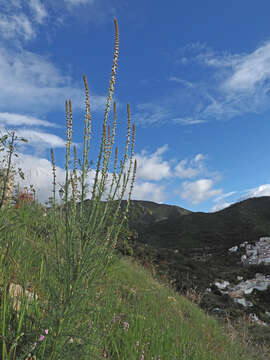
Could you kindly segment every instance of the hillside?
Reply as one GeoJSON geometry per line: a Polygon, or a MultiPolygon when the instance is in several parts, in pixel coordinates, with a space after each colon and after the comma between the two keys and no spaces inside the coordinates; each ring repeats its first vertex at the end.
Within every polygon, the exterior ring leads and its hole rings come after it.
{"type": "MultiPolygon", "coordinates": [[[[226,281],[235,287],[240,285],[237,279],[241,277],[245,281],[255,281],[257,274],[267,277],[270,273],[270,265],[254,265],[242,266],[241,257],[244,253],[244,249],[232,254],[229,249],[244,242],[247,242],[254,245],[260,238],[270,236],[270,196],[252,198],[238,202],[225,209],[213,213],[193,212],[180,207],[144,201],[131,201],[128,223],[130,231],[128,235],[123,236],[129,239],[129,250],[123,244],[124,239],[120,239],[117,248],[120,253],[134,257],[143,265],[153,264],[156,272],[161,276],[167,276],[176,291],[185,295],[191,288],[203,294],[199,306],[207,312],[222,318],[229,318],[234,321],[244,316],[248,317],[253,313],[263,322],[268,324],[267,328],[252,324],[248,329],[249,334],[259,343],[267,343],[270,347],[270,306],[268,290],[260,291],[255,289],[249,294],[243,296],[239,301],[252,303],[252,307],[245,306],[235,301],[235,299],[221,292],[215,284],[226,281]]],[[[125,209],[125,202],[122,202],[121,208],[125,209]]]]}
{"type": "MultiPolygon", "coordinates": [[[[211,247],[216,248],[230,247],[242,240],[252,241],[261,236],[267,236],[270,232],[270,196],[263,196],[265,197],[252,198],[236,203],[222,210],[213,213],[195,212],[176,206],[163,204],[159,204],[149,201],[135,200],[131,200],[128,219],[130,229],[138,231],[139,236],[137,241],[158,248],[166,248],[170,249],[211,247]]],[[[92,205],[90,200],[85,200],[85,207],[88,208],[92,205]]],[[[126,205],[126,200],[121,201],[121,208],[124,209],[126,205]]],[[[77,208],[81,205],[78,201],[77,208]]],[[[106,201],[101,203],[105,205],[106,201]]]]}
{"type": "MultiPolygon", "coordinates": [[[[0,313],[1,333],[0,352],[3,359],[80,359],[141,360],[146,359],[174,360],[182,359],[205,360],[267,360],[267,353],[263,347],[253,342],[241,330],[247,326],[246,322],[242,323],[239,329],[207,314],[198,307],[203,296],[191,290],[185,297],[175,291],[164,274],[160,277],[152,264],[147,263],[143,267],[136,259],[122,255],[117,250],[108,258],[102,247],[103,236],[98,243],[92,242],[84,255],[84,260],[89,262],[86,280],[81,276],[78,282],[69,277],[70,272],[76,275],[77,271],[66,252],[68,241],[63,224],[64,218],[43,217],[39,209],[32,206],[8,212],[0,211],[1,236],[0,241],[0,253],[4,254],[0,274],[0,313]],[[23,299],[11,291],[13,288],[19,289],[26,288],[23,299]],[[61,262],[57,261],[56,242],[61,262]]],[[[73,229],[73,239],[78,239],[79,231],[73,229]]],[[[72,243],[75,253],[78,242],[72,243]]]]}
{"type": "Polygon", "coordinates": [[[135,227],[139,234],[138,241],[159,248],[172,248],[176,249],[183,248],[197,248],[207,246],[211,248],[227,248],[239,243],[244,239],[248,241],[254,240],[261,236],[267,236],[270,232],[270,197],[253,198],[236,203],[227,208],[214,213],[191,212],[185,216],[180,216],[176,218],[170,218],[156,223],[152,223],[142,229],[135,227]]]}

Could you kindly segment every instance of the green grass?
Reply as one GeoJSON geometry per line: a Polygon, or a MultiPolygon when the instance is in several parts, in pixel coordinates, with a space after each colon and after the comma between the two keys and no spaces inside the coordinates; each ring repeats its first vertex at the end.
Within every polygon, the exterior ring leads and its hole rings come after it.
{"type": "MultiPolygon", "coordinates": [[[[54,254],[53,225],[52,218],[41,216],[42,212],[33,205],[28,208],[1,213],[1,226],[20,212],[25,213],[13,226],[13,231],[8,240],[11,245],[8,256],[1,258],[1,270],[5,266],[5,273],[0,273],[0,284],[5,283],[5,279],[9,279],[15,269],[13,282],[17,284],[30,283],[39,297],[35,303],[17,313],[12,307],[12,297],[5,297],[2,289],[1,298],[1,329],[5,329],[5,333],[1,332],[1,336],[5,335],[7,354],[12,353],[11,348],[16,349],[16,359],[24,358],[36,342],[37,344],[31,355],[36,355],[37,359],[50,359],[56,342],[59,348],[60,354],[54,353],[53,359],[188,359],[238,359],[263,359],[259,356],[251,355],[243,345],[239,345],[239,336],[232,342],[231,333],[227,333],[217,320],[207,315],[192,301],[178,294],[165,281],[161,282],[153,277],[150,270],[145,269],[132,259],[114,254],[112,263],[103,276],[95,277],[88,288],[78,288],[79,296],[87,299],[83,309],[77,305],[74,311],[62,318],[63,328],[58,335],[59,325],[55,320],[55,315],[61,307],[54,284],[57,280],[56,274],[51,270],[49,274],[45,270],[56,268],[56,258],[54,254]],[[31,219],[22,231],[23,219],[31,219]],[[39,235],[45,228],[48,232],[46,236],[39,235]],[[52,298],[50,291],[56,292],[52,298]],[[40,335],[45,337],[39,342],[40,335]],[[4,264],[10,258],[8,266],[4,264]],[[51,298],[51,307],[47,303],[51,298]],[[59,346],[61,340],[65,346],[59,346]],[[35,219],[40,219],[34,226],[35,219]],[[48,328],[48,335],[44,332],[48,328]]],[[[5,253],[5,244],[1,241],[1,254],[5,253]]],[[[63,232],[59,229],[57,234],[60,238],[63,232]]],[[[8,355],[4,358],[14,358],[8,355]]]]}
{"type": "MultiPolygon", "coordinates": [[[[74,212],[78,198],[77,185],[77,154],[74,146],[74,171],[69,175],[69,165],[72,129],[72,114],[71,101],[66,102],[67,126],[65,201],[66,213],[58,212],[55,196],[55,164],[53,150],[51,150],[53,182],[52,210],[44,216],[44,208],[35,201],[30,204],[19,202],[19,208],[2,207],[5,200],[4,187],[0,205],[0,354],[1,360],[72,359],[150,360],[155,359],[208,360],[213,359],[248,360],[263,359],[251,354],[245,343],[239,345],[240,336],[232,341],[232,330],[227,334],[217,320],[208,316],[193,302],[177,294],[169,285],[154,278],[149,271],[130,259],[124,258],[117,251],[117,242],[125,236],[125,222],[136,173],[136,159],[133,166],[135,128],[133,124],[131,151],[128,156],[131,124],[129,104],[127,108],[128,118],[127,138],[124,157],[119,168],[117,164],[117,150],[116,146],[111,184],[108,188],[108,171],[116,125],[116,106],[114,102],[114,120],[112,130],[106,124],[114,88],[118,51],[118,25],[115,19],[116,38],[112,73],[104,119],[102,136],[91,200],[91,207],[84,209],[85,186],[84,181],[89,170],[87,158],[90,140],[91,123],[88,85],[84,75],[86,94],[86,110],[81,188],[79,216],[74,212]],[[129,183],[131,181],[125,212],[119,213],[120,205],[129,183]],[[105,189],[109,189],[106,204],[100,205],[105,189]],[[10,292],[18,284],[21,294],[16,297],[10,292]],[[68,209],[69,185],[72,185],[71,205],[68,209]]],[[[7,177],[11,164],[15,137],[13,132],[9,149],[7,177]]]]}

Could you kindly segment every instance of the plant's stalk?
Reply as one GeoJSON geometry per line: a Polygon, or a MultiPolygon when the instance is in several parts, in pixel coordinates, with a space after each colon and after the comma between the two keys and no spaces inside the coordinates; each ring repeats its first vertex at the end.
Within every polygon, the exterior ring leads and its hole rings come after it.
{"type": "MultiPolygon", "coordinates": [[[[113,64],[112,68],[112,72],[108,94],[106,107],[105,110],[104,120],[103,124],[106,128],[107,123],[108,113],[109,113],[111,100],[114,92],[115,79],[117,66],[117,62],[119,53],[119,33],[118,24],[116,19],[114,19],[115,31],[115,46],[113,64]]],[[[103,149],[105,141],[104,136],[104,131],[103,134],[100,147],[99,157],[98,158],[96,174],[93,189],[92,195],[92,199],[95,200],[96,196],[96,188],[98,180],[98,175],[100,171],[100,166],[103,149]]]]}
{"type": "MultiPolygon", "coordinates": [[[[53,149],[51,149],[51,158],[53,169],[53,207],[54,205],[53,212],[54,214],[53,219],[54,229],[56,229],[56,223],[55,204],[55,192],[56,178],[56,174],[55,161],[53,149]]],[[[59,249],[58,238],[57,234],[55,234],[55,238],[56,254],[57,267],[58,277],[59,279],[60,273],[60,258],[59,249]]]]}
{"type": "Polygon", "coordinates": [[[1,308],[2,326],[2,359],[5,360],[6,355],[7,356],[6,337],[6,317],[7,299],[7,287],[5,283],[4,285],[3,294],[1,304],[1,308]]]}

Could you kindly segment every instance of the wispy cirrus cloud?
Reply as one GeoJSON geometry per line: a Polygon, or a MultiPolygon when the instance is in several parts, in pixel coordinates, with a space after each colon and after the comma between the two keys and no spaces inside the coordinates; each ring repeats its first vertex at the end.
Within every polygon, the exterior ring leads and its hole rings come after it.
{"type": "Polygon", "coordinates": [[[244,190],[240,192],[239,191],[235,191],[227,193],[217,197],[213,201],[217,203],[217,204],[212,207],[209,212],[215,212],[223,209],[235,203],[236,202],[242,201],[250,198],[257,197],[266,196],[270,196],[270,184],[264,184],[255,188],[244,190]],[[241,193],[242,194],[239,198],[234,201],[228,202],[224,202],[222,201],[225,197],[229,197],[237,193],[241,193]]]}
{"type": "Polygon", "coordinates": [[[239,59],[237,63],[233,67],[233,71],[231,75],[224,81],[222,85],[225,91],[244,92],[249,93],[253,93],[261,87],[267,87],[269,90],[269,83],[267,84],[270,78],[270,42],[266,42],[265,44],[261,46],[253,52],[239,59]]]}
{"type": "MultiPolygon", "coordinates": [[[[25,50],[11,50],[0,44],[0,85],[1,89],[0,96],[0,108],[8,112],[21,111],[41,111],[45,113],[54,109],[63,109],[67,94],[72,100],[73,108],[84,109],[84,102],[85,94],[82,83],[80,86],[72,81],[71,77],[64,75],[49,59],[25,50]]],[[[96,95],[92,94],[91,101],[93,111],[103,110],[106,103],[106,96],[96,95]]]]}
{"type": "Polygon", "coordinates": [[[168,114],[168,109],[158,104],[150,103],[140,103],[142,104],[137,104],[135,112],[133,116],[134,121],[139,125],[143,127],[143,126],[147,126],[155,124],[161,124],[167,122],[170,117],[169,112],[168,114]]]}
{"type": "Polygon", "coordinates": [[[186,87],[190,88],[194,88],[195,84],[194,84],[191,82],[180,78],[175,76],[170,76],[169,78],[168,76],[168,81],[176,82],[186,87]]]}
{"type": "Polygon", "coordinates": [[[183,125],[192,125],[196,124],[205,123],[208,121],[206,120],[200,120],[195,118],[189,117],[185,117],[187,118],[173,118],[171,119],[171,123],[183,125]]]}
{"type": "Polygon", "coordinates": [[[31,23],[28,18],[28,17],[23,14],[16,15],[12,15],[8,16],[4,14],[0,14],[0,33],[2,37],[3,38],[8,40],[17,37],[23,38],[21,39],[25,40],[29,40],[33,39],[36,35],[36,33],[31,23]]]}
{"type": "Polygon", "coordinates": [[[64,0],[65,2],[66,3],[74,6],[86,4],[92,4],[97,0],[64,0]]]}
{"type": "Polygon", "coordinates": [[[152,103],[141,103],[136,106],[135,112],[133,118],[136,123],[142,127],[146,126],[157,125],[163,125],[167,123],[173,123],[183,125],[189,125],[203,123],[208,121],[200,119],[189,117],[175,117],[176,113],[171,110],[169,106],[152,103]]]}
{"type": "MultiPolygon", "coordinates": [[[[0,36],[2,39],[0,42],[0,84],[1,88],[0,97],[0,105],[1,111],[14,113],[27,112],[31,109],[31,112],[48,112],[59,109],[63,109],[67,97],[72,98],[72,104],[74,109],[84,109],[85,93],[82,80],[80,85],[69,76],[65,75],[65,71],[56,66],[50,58],[49,54],[42,55],[26,50],[24,44],[36,38],[40,29],[50,24],[54,26],[54,19],[59,16],[57,7],[55,8],[50,0],[46,3],[39,0],[30,0],[26,2],[18,0],[0,0],[1,11],[0,18],[0,36]]],[[[107,96],[91,93],[91,105],[93,111],[104,110],[107,96]]],[[[69,0],[69,3],[75,6],[85,3],[90,5],[96,3],[96,1],[74,1],[69,0]]],[[[69,12],[66,6],[61,6],[61,13],[65,13],[69,12]]],[[[62,4],[64,4],[64,0],[61,0],[62,4]]],[[[47,32],[49,37],[50,31],[47,32]]],[[[99,10],[95,9],[95,13],[99,10]]]]}
{"type": "Polygon", "coordinates": [[[266,41],[256,49],[247,53],[231,54],[227,52],[217,53],[205,44],[197,43],[187,45],[177,50],[172,62],[176,67],[166,79],[160,79],[161,83],[168,81],[175,86],[168,95],[150,103],[142,103],[137,106],[135,115],[140,125],[151,126],[169,123],[184,125],[200,124],[218,120],[225,121],[249,113],[261,113],[270,108],[270,41],[266,41]],[[192,65],[192,74],[194,66],[198,68],[197,77],[191,76],[187,70],[192,65]],[[186,76],[179,76],[178,73],[183,74],[184,67],[186,76]]]}
{"type": "Polygon", "coordinates": [[[13,45],[19,47],[24,43],[35,40],[39,32],[44,25],[50,26],[47,36],[50,37],[52,28],[59,28],[67,25],[71,17],[80,17],[83,22],[87,23],[92,22],[103,21],[116,12],[115,8],[120,6],[116,1],[113,5],[113,0],[107,5],[104,0],[48,0],[44,1],[38,0],[8,0],[0,0],[1,13],[0,16],[0,34],[3,40],[13,40],[13,45]],[[85,13],[86,6],[89,13],[85,13]]]}
{"type": "Polygon", "coordinates": [[[233,202],[229,203],[231,202],[221,202],[223,203],[219,203],[213,206],[209,212],[210,213],[216,212],[224,209],[228,207],[233,204],[233,202]]]}
{"type": "Polygon", "coordinates": [[[218,196],[212,200],[216,203],[209,211],[209,213],[218,211],[223,209],[233,204],[233,202],[224,202],[223,200],[226,198],[230,197],[235,194],[239,192],[237,191],[230,191],[232,192],[221,194],[223,195],[218,196]]]}
{"type": "Polygon", "coordinates": [[[47,11],[45,7],[40,1],[41,0],[30,0],[29,2],[29,6],[31,10],[34,15],[35,20],[40,24],[42,24],[44,20],[48,15],[47,11]]]}
{"type": "Polygon", "coordinates": [[[207,104],[201,113],[201,118],[214,117],[219,119],[224,118],[230,118],[247,113],[252,113],[262,112],[269,108],[270,72],[270,42],[266,41],[256,49],[246,54],[230,54],[225,52],[221,54],[216,53],[205,46],[202,52],[193,58],[193,60],[213,70],[212,79],[208,88],[208,98],[211,104],[207,104]]]}
{"type": "Polygon", "coordinates": [[[0,22],[0,32],[2,39],[8,40],[13,39],[17,45],[20,45],[21,41],[28,41],[32,40],[36,38],[38,29],[38,25],[42,24],[48,15],[47,11],[44,5],[38,0],[30,0],[27,2],[23,2],[19,0],[12,0],[10,1],[0,0],[1,9],[0,22]]]}
{"type": "Polygon", "coordinates": [[[233,192],[226,193],[221,195],[214,199],[216,200],[213,201],[218,202],[219,202],[225,198],[229,197],[237,193],[237,191],[231,191],[233,192]]]}

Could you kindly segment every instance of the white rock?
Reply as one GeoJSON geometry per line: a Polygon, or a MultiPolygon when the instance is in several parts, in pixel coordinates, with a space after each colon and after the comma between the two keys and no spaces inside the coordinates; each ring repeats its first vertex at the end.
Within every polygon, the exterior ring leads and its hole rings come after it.
{"type": "Polygon", "coordinates": [[[230,252],[234,252],[238,250],[238,246],[235,246],[229,249],[230,252]]]}
{"type": "MultiPolygon", "coordinates": [[[[13,306],[14,310],[19,311],[20,311],[21,303],[21,301],[24,295],[24,292],[22,286],[18,284],[12,283],[10,283],[9,290],[9,295],[14,298],[13,302],[13,306]]],[[[34,301],[34,297],[37,301],[38,297],[38,296],[32,292],[28,290],[25,290],[26,302],[26,306],[27,306],[32,302],[34,301]]]]}
{"type": "Polygon", "coordinates": [[[225,289],[230,283],[228,281],[224,281],[222,282],[215,282],[215,285],[220,289],[225,289]]]}
{"type": "Polygon", "coordinates": [[[251,313],[253,314],[249,314],[249,318],[252,322],[256,322],[257,324],[267,326],[267,324],[261,320],[255,315],[257,314],[251,313]]]}
{"type": "Polygon", "coordinates": [[[247,243],[248,245],[248,243],[246,240],[244,243],[240,244],[240,247],[245,247],[247,243]]]}
{"type": "Polygon", "coordinates": [[[241,299],[237,298],[232,299],[235,301],[233,302],[236,302],[244,306],[245,307],[252,307],[253,305],[250,301],[246,301],[245,298],[239,298],[241,299]]]}

